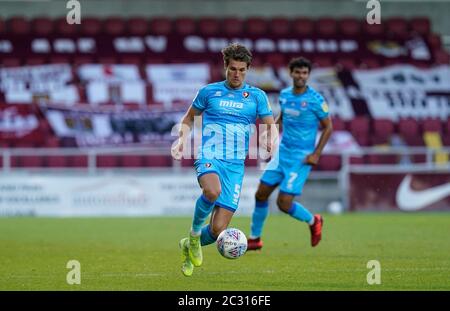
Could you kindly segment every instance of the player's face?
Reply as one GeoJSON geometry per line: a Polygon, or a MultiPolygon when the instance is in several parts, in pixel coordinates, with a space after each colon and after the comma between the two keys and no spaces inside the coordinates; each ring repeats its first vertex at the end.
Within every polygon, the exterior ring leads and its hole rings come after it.
{"type": "Polygon", "coordinates": [[[225,69],[226,73],[226,78],[228,85],[232,88],[240,88],[242,85],[245,79],[246,74],[248,69],[246,62],[240,61],[235,60],[231,59],[228,65],[225,69]]]}
{"type": "Polygon", "coordinates": [[[305,87],[306,84],[310,73],[308,68],[306,67],[295,67],[291,73],[292,74],[290,74],[293,80],[293,84],[295,88],[301,88],[305,87]]]}

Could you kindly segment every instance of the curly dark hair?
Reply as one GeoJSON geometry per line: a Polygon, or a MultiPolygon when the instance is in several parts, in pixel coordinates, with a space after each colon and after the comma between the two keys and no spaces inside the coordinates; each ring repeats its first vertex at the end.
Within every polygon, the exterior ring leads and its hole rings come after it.
{"type": "Polygon", "coordinates": [[[288,66],[291,73],[295,68],[300,68],[304,67],[308,68],[309,73],[310,72],[312,68],[312,66],[311,62],[307,59],[303,57],[297,57],[299,58],[294,58],[290,61],[288,66]]]}
{"type": "Polygon", "coordinates": [[[252,54],[244,45],[237,43],[233,43],[223,49],[222,50],[223,59],[225,66],[229,66],[228,65],[231,59],[232,60],[241,61],[246,63],[248,68],[250,66],[252,59],[252,54]]]}

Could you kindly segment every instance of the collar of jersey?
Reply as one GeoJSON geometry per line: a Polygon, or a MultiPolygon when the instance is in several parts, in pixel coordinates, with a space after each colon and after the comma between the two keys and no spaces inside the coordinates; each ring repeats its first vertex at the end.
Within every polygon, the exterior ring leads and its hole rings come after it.
{"type": "Polygon", "coordinates": [[[229,90],[233,91],[237,91],[242,90],[247,87],[247,84],[244,82],[241,88],[235,89],[232,88],[228,86],[226,79],[225,81],[224,79],[223,83],[226,89],[227,88],[229,90]]]}
{"type": "Polygon", "coordinates": [[[293,91],[293,85],[291,88],[291,94],[295,96],[299,96],[300,97],[306,95],[310,90],[309,84],[308,86],[307,84],[306,88],[305,92],[304,92],[300,94],[295,94],[293,91]]]}

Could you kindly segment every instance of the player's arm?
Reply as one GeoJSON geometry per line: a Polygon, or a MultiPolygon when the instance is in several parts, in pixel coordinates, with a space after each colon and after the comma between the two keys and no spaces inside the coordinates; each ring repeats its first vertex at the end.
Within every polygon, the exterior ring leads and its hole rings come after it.
{"type": "Polygon", "coordinates": [[[273,151],[275,143],[278,138],[278,130],[276,126],[275,127],[276,124],[272,115],[268,116],[266,116],[260,119],[265,126],[264,128],[263,137],[264,137],[263,142],[266,141],[266,148],[267,152],[271,153],[273,151]]]}
{"type": "Polygon", "coordinates": [[[313,153],[307,156],[305,162],[308,164],[313,165],[317,165],[319,161],[320,156],[333,131],[332,122],[329,116],[328,118],[323,119],[320,121],[320,125],[322,129],[322,133],[320,137],[319,141],[313,153]]]}
{"type": "Polygon", "coordinates": [[[282,127],[282,111],[280,111],[280,112],[276,118],[275,120],[275,124],[279,125],[278,126],[278,130],[281,131],[282,127]]]}
{"type": "Polygon", "coordinates": [[[198,110],[191,105],[185,114],[182,118],[180,124],[180,128],[178,132],[178,138],[173,145],[171,151],[172,157],[177,160],[180,160],[183,152],[184,146],[189,138],[194,121],[195,116],[201,115],[202,112],[198,110]]]}

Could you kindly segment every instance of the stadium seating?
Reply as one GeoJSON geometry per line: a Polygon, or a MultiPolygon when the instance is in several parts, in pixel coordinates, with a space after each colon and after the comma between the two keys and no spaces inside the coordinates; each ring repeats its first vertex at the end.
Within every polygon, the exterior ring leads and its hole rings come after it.
{"type": "MultiPolygon", "coordinates": [[[[207,37],[222,36],[229,38],[256,38],[267,35],[277,38],[296,36],[300,38],[332,38],[336,37],[353,38],[363,36],[388,39],[396,37],[405,39],[418,35],[423,36],[430,48],[434,64],[449,64],[450,56],[444,49],[439,35],[432,32],[430,20],[421,16],[406,18],[393,16],[386,19],[385,23],[371,25],[359,19],[350,16],[339,18],[325,16],[317,18],[276,16],[272,17],[251,16],[246,18],[205,16],[201,17],[180,16],[175,18],[164,16],[157,16],[150,18],[135,16],[126,18],[118,16],[97,17],[93,16],[83,17],[83,23],[79,25],[68,25],[65,17],[53,18],[42,16],[31,18],[18,16],[9,18],[0,18],[0,34],[17,36],[28,35],[39,37],[104,36],[189,35],[196,34],[207,37]]],[[[89,54],[76,52],[72,54],[65,53],[34,54],[30,55],[12,54],[0,58],[0,68],[5,68],[51,64],[71,64],[74,77],[72,82],[79,94],[81,105],[88,106],[87,97],[88,83],[78,77],[78,67],[84,64],[102,64],[106,65],[125,64],[132,65],[138,68],[140,80],[146,81],[146,65],[151,64],[206,62],[211,65],[210,80],[215,81],[223,78],[223,65],[219,54],[217,59],[206,58],[202,55],[187,57],[182,55],[122,53],[89,54]]],[[[450,120],[409,118],[393,121],[389,119],[371,119],[367,116],[358,116],[347,121],[333,116],[334,130],[348,130],[361,146],[388,145],[393,134],[399,134],[409,146],[424,146],[423,133],[429,131],[439,133],[445,146],[450,146],[450,120]]],[[[363,54],[359,57],[351,57],[344,55],[330,55],[326,53],[315,53],[311,60],[316,67],[332,67],[340,70],[373,69],[407,62],[403,59],[375,57],[369,54],[363,54]]],[[[153,167],[169,167],[174,165],[170,156],[154,155],[98,155],[97,160],[97,167],[105,168],[122,167],[126,168],[153,167]]],[[[29,156],[11,157],[12,167],[86,168],[88,164],[87,156],[29,156]]],[[[57,148],[76,145],[73,139],[70,143],[57,137],[47,122],[43,113],[38,113],[40,129],[46,134],[45,139],[31,141],[23,139],[2,142],[0,147],[40,147],[57,148]]],[[[268,66],[275,68],[285,67],[290,58],[284,53],[258,53],[254,52],[253,67],[268,66]]],[[[351,158],[352,163],[363,163],[380,164],[395,163],[398,159],[394,156],[385,154],[351,158]]],[[[323,155],[317,169],[335,171],[340,169],[342,164],[339,156],[331,155],[323,155]]],[[[163,107],[168,104],[154,99],[155,89],[151,83],[145,83],[145,97],[149,109],[163,107]]],[[[137,102],[130,102],[121,103],[121,108],[132,110],[141,107],[137,102]]],[[[428,68],[431,64],[419,60],[408,63],[423,68],[428,68]]],[[[191,167],[194,160],[182,160],[181,167],[191,167]]],[[[0,104],[6,103],[5,94],[0,91],[0,104]]],[[[414,156],[414,162],[423,160],[423,155],[414,156]]],[[[246,162],[251,166],[258,164],[253,159],[246,162]]],[[[102,106],[114,105],[111,100],[102,106]]]]}

